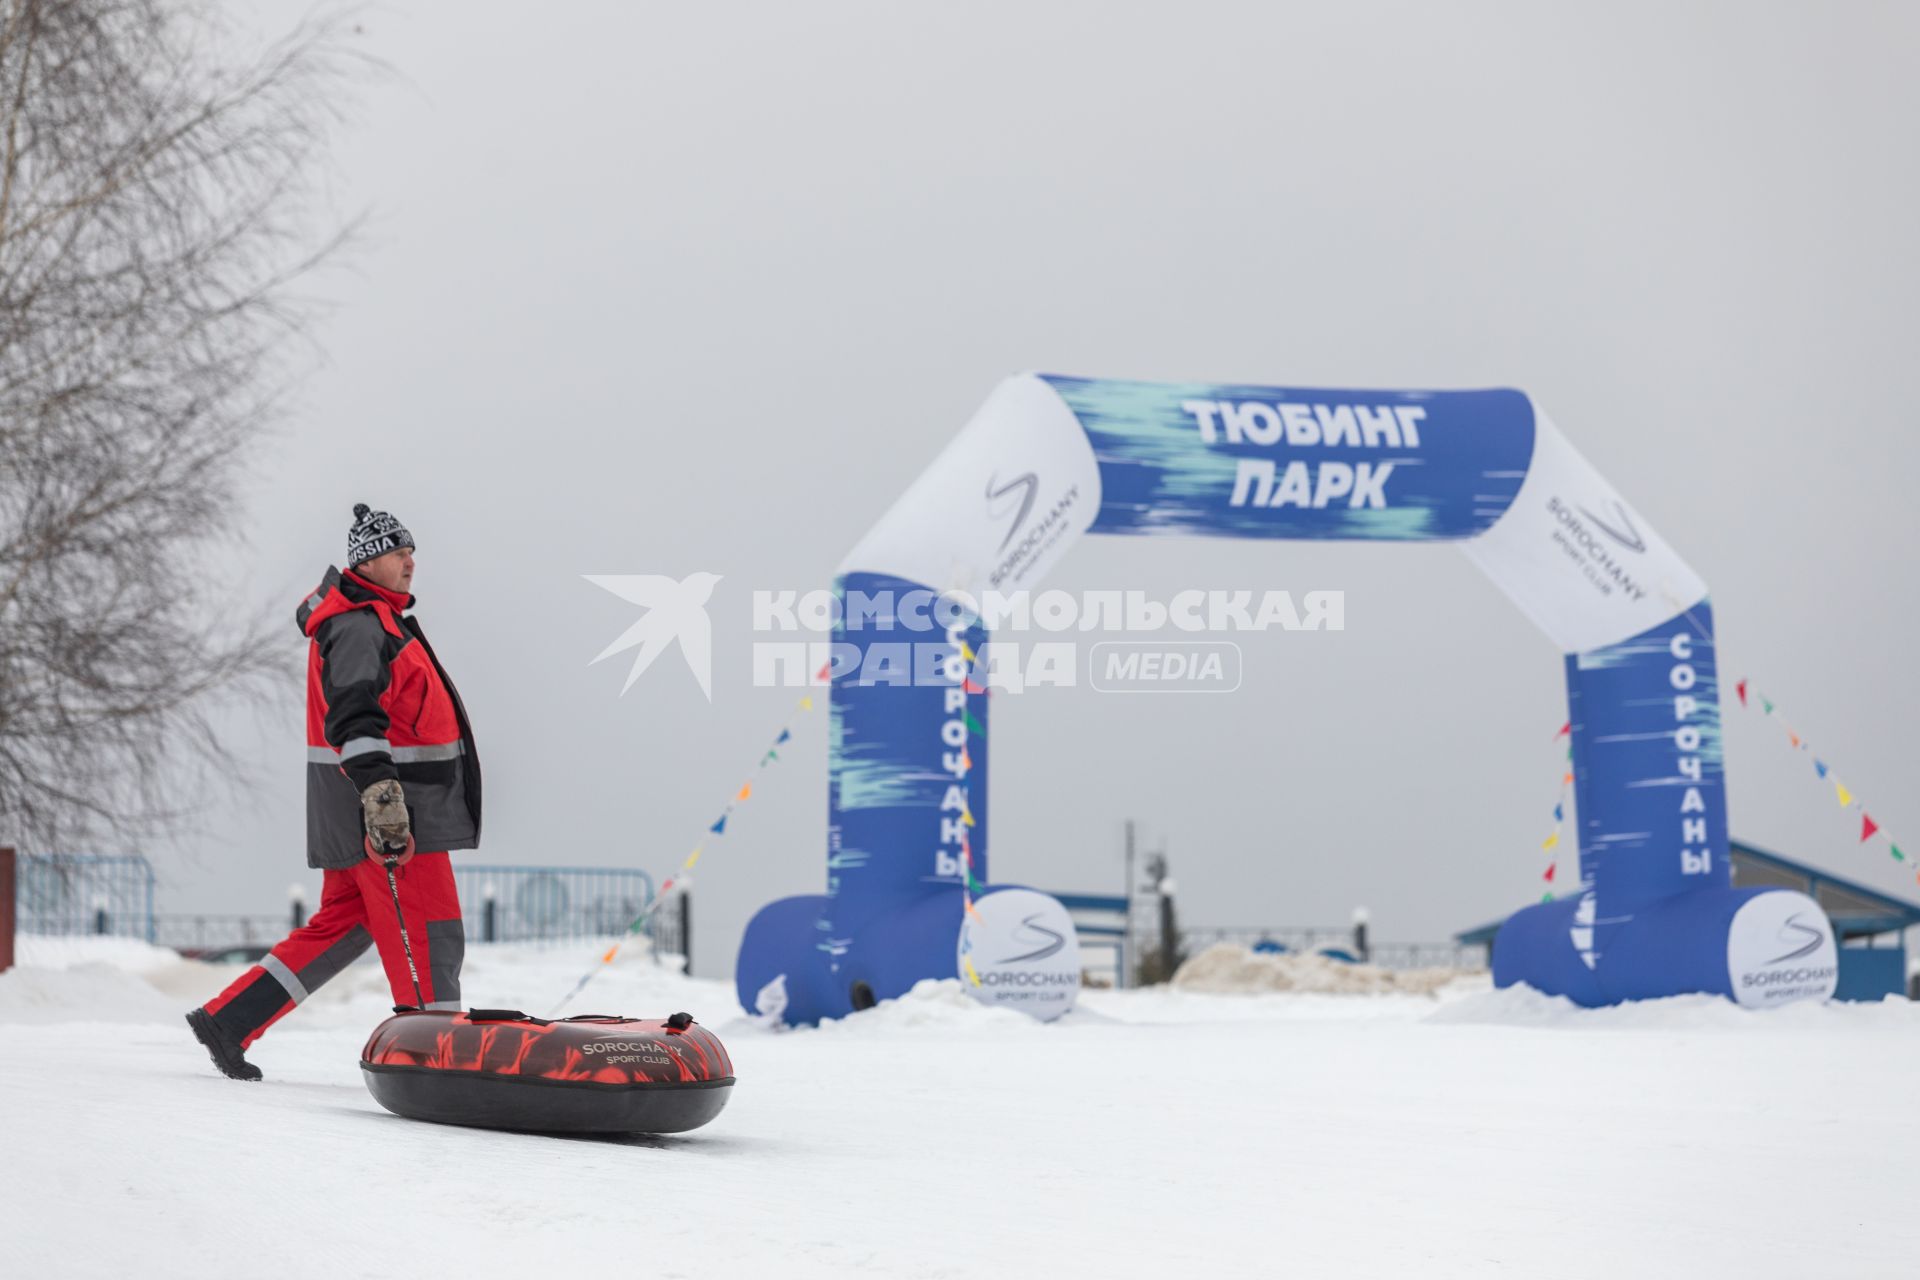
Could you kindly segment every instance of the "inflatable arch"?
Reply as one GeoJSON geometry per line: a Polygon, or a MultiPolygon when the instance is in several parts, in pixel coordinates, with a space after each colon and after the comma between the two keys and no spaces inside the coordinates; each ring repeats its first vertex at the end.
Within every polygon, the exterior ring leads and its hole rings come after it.
{"type": "MultiPolygon", "coordinates": [[[[1497,984],[1525,983],[1586,1005],[1703,991],[1758,1005],[1829,996],[1838,971],[1832,927],[1818,906],[1800,892],[1730,886],[1714,629],[1705,583],[1573,448],[1529,396],[1515,390],[1405,392],[1151,383],[1026,374],[1008,380],[842,563],[836,586],[843,601],[1030,589],[1082,534],[1456,542],[1566,655],[1581,891],[1517,911],[1500,931],[1493,959],[1497,984]]],[[[736,971],[743,1006],[799,1024],[843,1014],[977,963],[975,991],[1049,1017],[1071,1005],[1079,980],[1070,922],[1056,900],[1016,886],[988,890],[964,917],[959,842],[967,839],[976,879],[987,877],[986,694],[958,677],[898,683],[860,678],[861,663],[834,664],[827,894],[774,901],[748,924],[736,971]],[[963,786],[969,829],[956,822],[954,786],[963,786]]],[[[845,609],[833,636],[843,654],[903,639],[888,620],[845,609]]],[[[980,650],[987,633],[972,616],[947,636],[980,650]]]]}

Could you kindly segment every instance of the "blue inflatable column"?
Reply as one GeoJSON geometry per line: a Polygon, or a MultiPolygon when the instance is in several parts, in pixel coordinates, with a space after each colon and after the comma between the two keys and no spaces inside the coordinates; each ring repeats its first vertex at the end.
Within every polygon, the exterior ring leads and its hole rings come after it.
{"type": "Polygon", "coordinates": [[[750,922],[735,977],[743,1005],[752,1010],[767,983],[780,979],[784,986],[783,1020],[799,1024],[837,1016],[904,993],[923,977],[953,977],[962,916],[962,880],[968,859],[977,882],[988,882],[987,699],[983,686],[971,685],[963,652],[983,654],[988,634],[970,614],[951,629],[939,625],[946,612],[926,586],[886,575],[851,573],[838,585],[843,606],[833,634],[835,659],[832,686],[827,894],[773,903],[750,922]]]}
{"type": "Polygon", "coordinates": [[[988,634],[970,614],[951,630],[939,625],[934,593],[922,585],[883,575],[852,573],[843,580],[844,615],[835,633],[836,652],[859,666],[834,682],[830,776],[827,962],[829,973],[861,1001],[898,997],[924,976],[952,977],[962,913],[963,846],[977,882],[987,882],[987,696],[968,692],[970,665],[962,654],[983,652],[988,634]]]}
{"type": "MultiPolygon", "coordinates": [[[[1520,981],[1589,1006],[1698,990],[1758,1003],[1739,983],[1821,984],[1793,955],[1812,934],[1799,932],[1826,925],[1803,896],[1766,888],[1731,888],[1717,666],[1710,605],[1703,601],[1673,619],[1615,645],[1566,657],[1582,891],[1577,897],[1521,910],[1502,929],[1495,948],[1495,980],[1500,986],[1520,981]],[[1763,894],[1772,900],[1747,913],[1743,940],[1733,937],[1742,910],[1763,894]]],[[[1832,945],[1824,931],[1816,944],[1832,945]]]]}

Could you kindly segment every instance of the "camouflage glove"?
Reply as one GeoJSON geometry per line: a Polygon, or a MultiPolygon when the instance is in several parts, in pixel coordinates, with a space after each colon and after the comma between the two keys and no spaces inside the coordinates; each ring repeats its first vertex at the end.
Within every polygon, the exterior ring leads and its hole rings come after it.
{"type": "Polygon", "coordinates": [[[369,856],[381,859],[396,857],[403,863],[412,857],[413,841],[403,790],[397,780],[386,779],[371,784],[361,794],[367,848],[369,856]]]}

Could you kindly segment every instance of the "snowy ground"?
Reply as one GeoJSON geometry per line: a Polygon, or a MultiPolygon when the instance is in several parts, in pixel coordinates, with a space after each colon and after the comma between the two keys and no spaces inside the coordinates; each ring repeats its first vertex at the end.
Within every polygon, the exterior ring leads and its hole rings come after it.
{"type": "MultiPolygon", "coordinates": [[[[573,1010],[655,1015],[686,1007],[724,1036],[740,1076],[730,1108],[703,1131],[653,1140],[554,1139],[429,1126],[385,1114],[362,1088],[356,1054],[389,1000],[376,970],[360,964],[275,1029],[253,1052],[269,1080],[250,1086],[218,1078],[178,1017],[233,974],[130,944],[23,939],[23,967],[0,977],[0,1271],[13,1276],[350,1276],[354,1275],[965,1276],[1208,1274],[1386,1276],[1909,1276],[1920,1273],[1920,1102],[1911,1083],[1920,1042],[1920,1007],[1900,1002],[1754,1013],[1698,998],[1586,1014],[1526,993],[1451,989],[1439,997],[1092,993],[1065,1022],[1046,1028],[935,986],[836,1026],[775,1034],[738,1018],[729,987],[668,974],[643,959],[601,976],[573,1010]]],[[[474,947],[465,979],[471,1001],[545,1011],[593,959],[591,946],[543,949],[474,947]]]]}

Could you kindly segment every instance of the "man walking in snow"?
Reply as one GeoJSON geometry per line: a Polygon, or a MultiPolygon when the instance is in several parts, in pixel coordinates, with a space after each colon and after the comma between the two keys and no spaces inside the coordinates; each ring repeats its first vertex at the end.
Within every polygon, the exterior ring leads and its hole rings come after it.
{"type": "Polygon", "coordinates": [[[471,729],[457,693],[411,615],[414,539],[392,515],[355,506],[345,572],[333,567],[296,612],[296,623],[310,641],[307,689],[307,838],[309,866],[325,869],[321,902],[311,920],[187,1020],[222,1072],[235,1079],[258,1080],[263,1075],[243,1054],[265,1030],[367,949],[376,944],[397,1005],[458,1009],[464,930],[448,851],[477,847],[481,821],[481,780],[471,729]]]}

